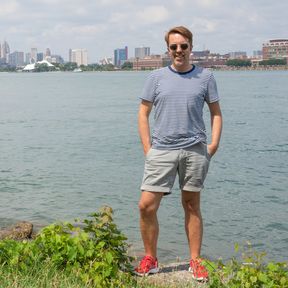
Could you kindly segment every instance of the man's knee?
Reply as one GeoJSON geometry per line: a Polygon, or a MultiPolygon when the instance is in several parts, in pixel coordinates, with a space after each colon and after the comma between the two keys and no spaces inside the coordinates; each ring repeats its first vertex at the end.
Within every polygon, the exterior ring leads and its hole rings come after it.
{"type": "Polygon", "coordinates": [[[190,199],[183,199],[182,204],[185,211],[187,213],[195,215],[201,215],[200,203],[197,202],[199,201],[194,201],[190,199]]]}
{"type": "Polygon", "coordinates": [[[148,202],[146,201],[140,200],[138,206],[139,210],[141,214],[142,215],[146,215],[146,216],[155,214],[157,212],[157,208],[155,204],[155,203],[148,202]]]}

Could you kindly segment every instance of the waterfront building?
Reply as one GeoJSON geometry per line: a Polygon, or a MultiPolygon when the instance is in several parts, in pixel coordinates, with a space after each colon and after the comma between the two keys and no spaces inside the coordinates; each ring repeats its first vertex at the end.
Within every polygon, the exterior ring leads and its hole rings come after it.
{"type": "Polygon", "coordinates": [[[142,59],[138,58],[134,58],[132,64],[133,62],[133,70],[149,70],[156,69],[167,66],[168,65],[171,63],[170,57],[166,54],[164,55],[156,55],[146,56],[146,57],[142,59]]]}
{"type": "Polygon", "coordinates": [[[114,50],[114,65],[117,67],[121,67],[121,65],[122,65],[127,61],[128,57],[128,48],[126,45],[125,48],[118,48],[114,50]]]}
{"type": "Polygon", "coordinates": [[[24,52],[15,51],[15,52],[9,54],[9,65],[15,67],[19,67],[24,66],[24,52]]]}
{"type": "Polygon", "coordinates": [[[247,59],[247,53],[243,51],[237,51],[235,52],[229,52],[229,58],[232,59],[247,59]]]}
{"type": "Polygon", "coordinates": [[[43,61],[40,61],[33,63],[28,64],[24,67],[22,71],[25,72],[33,72],[35,69],[36,64],[44,64],[48,66],[49,67],[55,67],[54,65],[50,63],[46,60],[41,60],[43,61]]]}
{"type": "Polygon", "coordinates": [[[103,59],[99,60],[99,63],[102,65],[107,65],[112,64],[113,66],[113,59],[110,57],[104,57],[103,59]]]}
{"type": "Polygon", "coordinates": [[[210,54],[210,50],[197,51],[193,51],[192,49],[192,55],[193,59],[204,59],[208,58],[210,54]]]}
{"type": "Polygon", "coordinates": [[[150,56],[150,47],[138,47],[140,48],[135,48],[135,58],[143,59],[144,58],[148,56],[150,56]]]}
{"type": "Polygon", "coordinates": [[[269,42],[263,44],[262,49],[263,56],[263,60],[274,59],[286,59],[287,62],[288,60],[288,39],[277,39],[273,40],[269,40],[269,42]]]}
{"type": "Polygon", "coordinates": [[[30,63],[36,63],[37,61],[37,48],[31,48],[30,61],[30,63]]]}
{"type": "Polygon", "coordinates": [[[78,66],[84,65],[85,66],[89,65],[88,64],[88,53],[87,49],[69,49],[69,62],[72,62],[77,63],[78,66]]]}

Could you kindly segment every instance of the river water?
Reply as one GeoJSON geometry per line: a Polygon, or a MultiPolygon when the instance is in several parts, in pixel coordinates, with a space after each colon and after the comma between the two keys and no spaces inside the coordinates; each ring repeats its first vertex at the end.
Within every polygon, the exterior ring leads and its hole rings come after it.
{"type": "MultiPolygon", "coordinates": [[[[106,203],[115,210],[115,220],[132,245],[132,251],[137,255],[142,253],[137,203],[140,195],[139,188],[142,177],[144,160],[137,132],[137,111],[139,103],[139,96],[148,72],[120,72],[60,73],[0,73],[0,227],[21,220],[28,220],[40,226],[59,220],[72,220],[77,217],[83,218],[106,203]]],[[[202,212],[205,226],[202,254],[213,259],[220,257],[227,258],[234,255],[233,247],[235,242],[242,244],[249,240],[257,251],[267,250],[269,260],[284,261],[288,259],[288,128],[288,71],[226,71],[214,72],[218,85],[224,121],[224,129],[219,151],[213,158],[202,195],[202,212]]],[[[163,200],[159,212],[160,231],[159,244],[159,257],[161,262],[188,259],[188,251],[183,222],[183,213],[180,201],[180,192],[176,181],[172,194],[163,200]]],[[[209,131],[208,108],[204,108],[209,131]]]]}

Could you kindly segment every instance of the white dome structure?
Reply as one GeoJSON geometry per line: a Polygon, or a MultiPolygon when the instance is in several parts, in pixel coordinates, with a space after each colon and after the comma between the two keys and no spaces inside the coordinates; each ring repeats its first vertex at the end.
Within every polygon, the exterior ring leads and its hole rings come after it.
{"type": "Polygon", "coordinates": [[[46,60],[41,60],[43,61],[39,61],[35,63],[26,65],[23,69],[22,71],[27,72],[35,70],[35,65],[38,64],[45,64],[49,67],[53,67],[55,66],[46,60]]]}

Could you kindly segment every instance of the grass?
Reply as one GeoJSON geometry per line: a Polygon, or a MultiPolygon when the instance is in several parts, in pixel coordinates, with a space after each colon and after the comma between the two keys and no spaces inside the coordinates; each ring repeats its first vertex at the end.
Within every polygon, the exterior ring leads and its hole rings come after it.
{"type": "Polygon", "coordinates": [[[54,288],[59,287],[64,288],[89,287],[93,287],[92,285],[88,286],[83,284],[83,283],[77,276],[55,268],[49,264],[45,264],[43,265],[37,265],[31,268],[27,271],[21,271],[9,268],[2,266],[0,269],[0,282],[1,288],[39,288],[43,287],[48,288],[54,288]]]}

